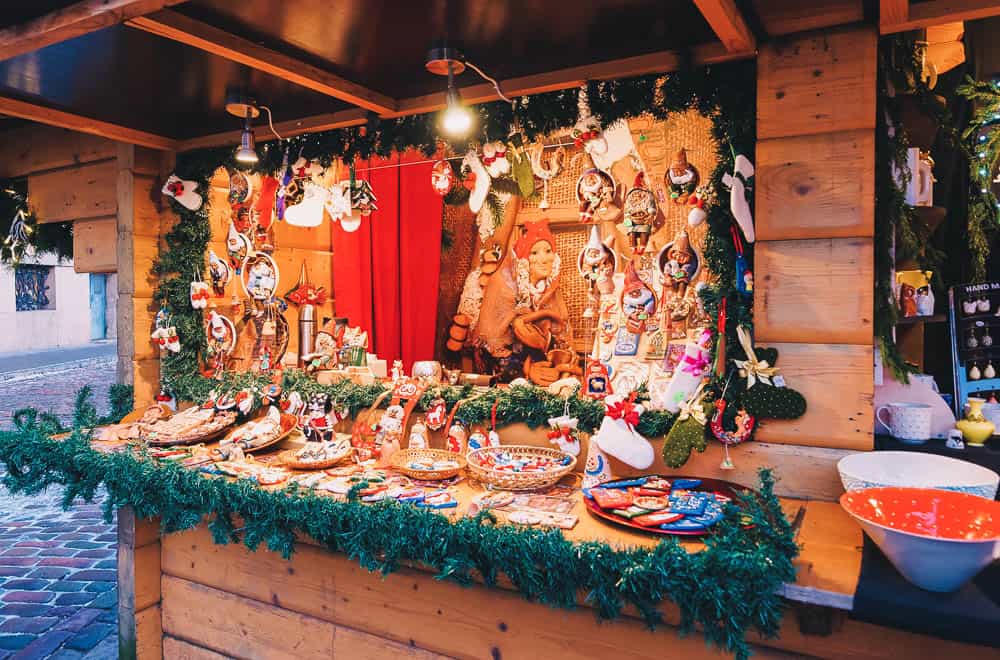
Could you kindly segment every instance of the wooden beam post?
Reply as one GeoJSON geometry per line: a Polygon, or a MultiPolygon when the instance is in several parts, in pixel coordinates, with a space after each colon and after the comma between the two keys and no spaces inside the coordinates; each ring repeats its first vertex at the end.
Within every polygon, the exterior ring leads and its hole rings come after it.
{"type": "Polygon", "coordinates": [[[728,51],[733,52],[751,51],[756,49],[756,39],[733,0],[694,0],[696,5],[712,29],[728,51]]]}
{"type": "MultiPolygon", "coordinates": [[[[910,5],[908,9],[908,16],[901,21],[889,22],[880,18],[880,33],[885,34],[926,28],[952,22],[975,20],[1000,15],[1000,4],[994,0],[930,0],[910,5]]],[[[883,0],[882,5],[887,3],[883,0]]]]}
{"type": "Polygon", "coordinates": [[[113,140],[160,150],[175,151],[177,146],[177,141],[166,137],[70,113],[8,97],[0,97],[0,115],[7,115],[49,125],[108,138],[113,140]]]}
{"type": "Polygon", "coordinates": [[[909,16],[909,0],[880,0],[879,5],[879,27],[900,24],[908,20],[909,16]]]}
{"type": "Polygon", "coordinates": [[[252,42],[242,37],[170,10],[165,10],[151,15],[139,16],[127,22],[128,26],[179,42],[281,78],[315,91],[381,114],[393,112],[396,108],[396,100],[317,67],[252,42]]]}
{"type": "Polygon", "coordinates": [[[180,3],[185,0],[85,0],[21,24],[0,30],[0,60],[5,60],[120,23],[134,17],[180,3]]]}

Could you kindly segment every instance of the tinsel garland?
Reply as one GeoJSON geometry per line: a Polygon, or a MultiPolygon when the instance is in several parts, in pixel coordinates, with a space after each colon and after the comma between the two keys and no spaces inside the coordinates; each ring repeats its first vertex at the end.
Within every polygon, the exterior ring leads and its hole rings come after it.
{"type": "Polygon", "coordinates": [[[60,261],[73,259],[73,222],[47,223],[40,223],[28,203],[26,178],[18,180],[0,180],[0,250],[0,263],[17,265],[26,254],[38,256],[51,253],[60,261]],[[24,213],[25,220],[23,228],[24,240],[20,241],[11,235],[11,228],[20,212],[24,213]]]}
{"type": "Polygon", "coordinates": [[[730,505],[702,552],[690,553],[674,539],[664,540],[652,549],[615,547],[599,541],[573,543],[559,532],[500,525],[488,514],[451,521],[437,513],[391,501],[368,505],[355,501],[342,502],[291,486],[281,491],[266,491],[248,481],[208,478],[170,462],[158,462],[141,452],[99,453],[91,448],[88,435],[78,425],[65,440],[50,438],[55,429],[32,411],[19,411],[15,430],[0,432],[0,460],[8,471],[1,483],[13,492],[34,495],[51,485],[62,486],[64,507],[78,497],[90,502],[102,485],[108,493],[103,506],[108,521],[116,508],[131,506],[139,518],[159,517],[163,534],[189,529],[207,519],[216,543],[241,542],[253,551],[263,543],[286,558],[293,552],[296,534],[306,534],[330,550],[344,553],[368,570],[389,574],[408,562],[436,571],[437,577],[468,586],[478,577],[493,588],[503,575],[529,600],[555,607],[574,608],[581,593],[602,620],[621,616],[626,606],[635,606],[650,627],[662,622],[661,603],[671,600],[680,609],[682,634],[700,629],[708,642],[745,659],[750,654],[746,636],[752,630],[771,638],[778,633],[784,605],[777,589],[796,578],[792,562],[799,552],[790,526],[773,491],[773,478],[768,470],[760,471],[760,492],[745,496],[741,510],[730,505]]]}

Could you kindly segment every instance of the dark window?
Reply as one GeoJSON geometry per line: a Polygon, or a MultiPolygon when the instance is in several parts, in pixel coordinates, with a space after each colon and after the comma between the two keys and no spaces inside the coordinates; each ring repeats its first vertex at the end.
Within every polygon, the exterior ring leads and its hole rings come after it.
{"type": "Polygon", "coordinates": [[[55,309],[54,282],[54,270],[53,266],[27,265],[18,265],[15,269],[15,295],[16,311],[29,311],[55,309]]]}

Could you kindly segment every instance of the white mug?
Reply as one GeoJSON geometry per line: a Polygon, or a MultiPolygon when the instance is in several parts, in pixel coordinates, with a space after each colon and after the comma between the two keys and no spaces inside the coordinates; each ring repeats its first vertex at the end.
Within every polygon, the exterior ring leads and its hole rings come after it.
{"type": "Polygon", "coordinates": [[[918,441],[925,441],[930,438],[931,432],[932,406],[919,403],[893,402],[877,408],[875,416],[878,422],[894,437],[901,440],[918,441]],[[882,419],[881,414],[883,410],[888,410],[890,419],[888,424],[882,419]]]}

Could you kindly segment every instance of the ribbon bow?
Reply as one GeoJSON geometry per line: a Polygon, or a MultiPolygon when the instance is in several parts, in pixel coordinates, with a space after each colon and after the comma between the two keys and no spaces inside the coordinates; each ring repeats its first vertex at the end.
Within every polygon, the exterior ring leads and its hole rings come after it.
{"type": "Polygon", "coordinates": [[[686,354],[681,358],[680,367],[682,371],[699,377],[704,373],[709,364],[706,355],[706,351],[699,351],[698,357],[693,357],[686,354]]]}
{"type": "Polygon", "coordinates": [[[753,349],[753,345],[749,334],[743,326],[737,326],[737,335],[747,357],[747,360],[733,360],[743,374],[745,372],[747,379],[747,389],[753,387],[758,380],[772,386],[771,377],[778,373],[778,368],[770,366],[766,360],[758,360],[753,349]]]}
{"type": "Polygon", "coordinates": [[[699,424],[704,425],[708,422],[701,401],[701,397],[695,397],[688,401],[680,402],[679,413],[676,421],[682,421],[691,418],[695,419],[699,424]]]}
{"type": "Polygon", "coordinates": [[[497,150],[494,156],[485,156],[481,159],[484,165],[490,165],[496,161],[496,160],[506,158],[506,149],[502,150],[497,150]]]}
{"type": "Polygon", "coordinates": [[[192,292],[190,295],[191,300],[208,300],[210,296],[206,290],[202,290],[200,291],[192,292]]]}
{"type": "Polygon", "coordinates": [[[607,406],[606,415],[614,420],[621,419],[632,429],[639,423],[639,412],[635,410],[634,404],[628,400],[622,400],[607,406]]]}
{"type": "Polygon", "coordinates": [[[178,180],[171,183],[167,186],[169,194],[174,197],[178,197],[184,193],[184,185],[183,181],[178,180]]]}
{"type": "Polygon", "coordinates": [[[600,137],[600,133],[595,130],[590,130],[581,133],[575,138],[574,142],[575,146],[579,147],[583,145],[585,142],[596,139],[600,137]]]}

